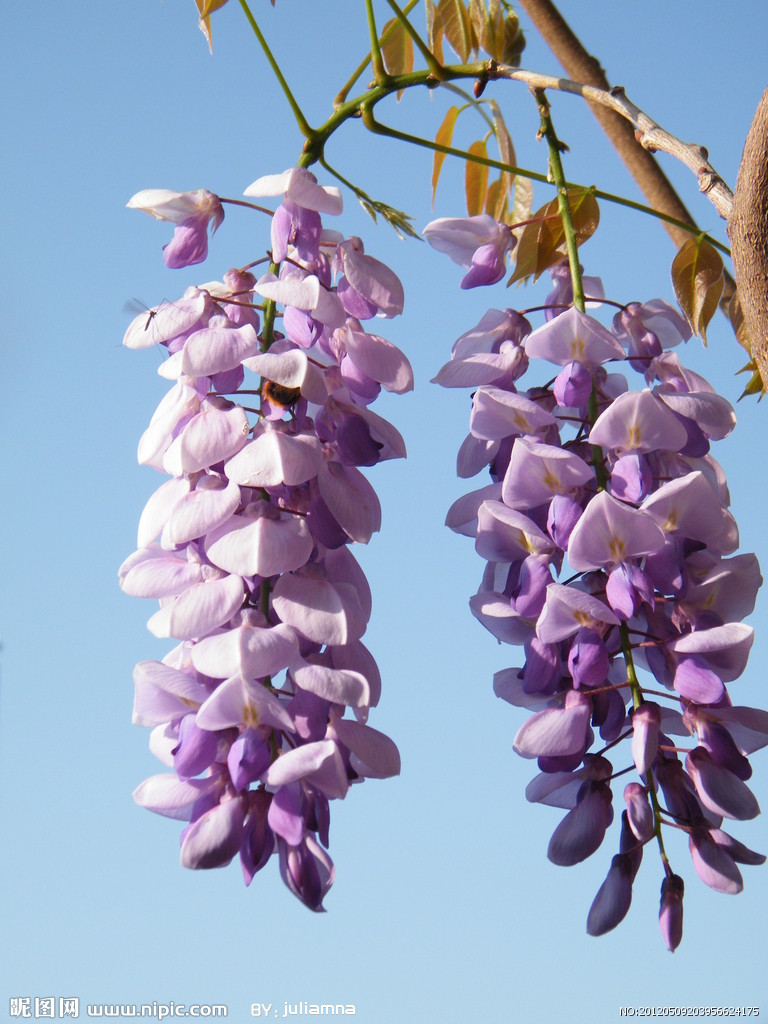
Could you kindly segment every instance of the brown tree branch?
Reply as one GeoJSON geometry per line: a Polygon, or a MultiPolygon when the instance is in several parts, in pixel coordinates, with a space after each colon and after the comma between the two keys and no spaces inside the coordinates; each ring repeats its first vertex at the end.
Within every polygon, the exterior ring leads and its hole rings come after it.
{"type": "Polygon", "coordinates": [[[768,89],[766,89],[759,104],[747,138],[737,178],[732,213],[728,223],[734,269],[739,288],[739,296],[753,356],[764,382],[768,382],[768,89]]]}
{"type": "MultiPolygon", "coordinates": [[[[637,141],[633,126],[623,116],[603,106],[590,104],[591,109],[651,206],[695,227],[696,223],[651,153],[637,141]]],[[[610,92],[611,87],[599,62],[587,52],[550,0],[519,0],[522,6],[565,70],[569,78],[610,92]]],[[[689,238],[689,234],[671,224],[664,224],[667,231],[678,248],[689,238]]],[[[726,272],[721,308],[726,309],[735,289],[735,283],[726,272]]]]}

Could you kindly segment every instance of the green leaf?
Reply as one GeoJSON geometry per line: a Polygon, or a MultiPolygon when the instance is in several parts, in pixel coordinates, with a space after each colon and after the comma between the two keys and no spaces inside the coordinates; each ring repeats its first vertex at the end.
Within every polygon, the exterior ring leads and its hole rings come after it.
{"type": "MultiPolygon", "coordinates": [[[[380,43],[386,69],[393,76],[409,73],[414,69],[414,53],[413,40],[401,22],[397,19],[391,19],[384,26],[380,43]],[[391,31],[385,40],[383,37],[391,27],[391,31]]],[[[397,98],[398,102],[403,94],[403,90],[398,90],[397,98]]]]}
{"type": "MultiPolygon", "coordinates": [[[[524,226],[516,251],[516,268],[508,284],[533,276],[535,281],[545,270],[567,258],[565,234],[558,206],[558,200],[554,199],[534,213],[531,219],[535,222],[524,226]]],[[[567,190],[576,237],[577,245],[583,244],[595,231],[599,222],[599,206],[592,190],[580,187],[567,190]]]]}
{"type": "Polygon", "coordinates": [[[422,241],[421,235],[410,225],[413,217],[382,202],[375,200],[360,190],[355,191],[363,208],[376,223],[379,214],[385,219],[401,238],[408,236],[422,241]]]}
{"type": "Polygon", "coordinates": [[[716,249],[701,235],[685,242],[672,262],[672,281],[677,300],[693,331],[706,344],[706,329],[718,307],[724,284],[722,259],[716,249]]]}
{"type": "MultiPolygon", "coordinates": [[[[465,193],[468,217],[482,213],[488,185],[489,170],[488,166],[467,160],[465,167],[465,193]]],[[[471,155],[480,156],[484,158],[488,157],[485,141],[479,140],[470,145],[468,151],[471,155]]]]}
{"type": "MultiPolygon", "coordinates": [[[[451,145],[454,127],[459,113],[459,109],[453,105],[447,112],[445,117],[436,135],[435,142],[440,145],[449,146],[451,145]]],[[[435,150],[433,162],[432,185],[432,204],[434,205],[437,185],[446,154],[435,150]]]]}

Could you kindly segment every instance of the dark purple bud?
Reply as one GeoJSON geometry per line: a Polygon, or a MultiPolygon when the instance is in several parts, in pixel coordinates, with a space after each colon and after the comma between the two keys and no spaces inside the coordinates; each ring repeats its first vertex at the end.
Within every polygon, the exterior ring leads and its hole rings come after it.
{"type": "Polygon", "coordinates": [[[218,737],[216,733],[208,730],[201,729],[197,726],[194,714],[189,714],[182,719],[179,725],[179,742],[172,752],[174,759],[174,768],[180,778],[192,778],[204,772],[215,760],[218,746],[218,737]]]}
{"type": "Polygon", "coordinates": [[[613,857],[607,877],[599,889],[590,909],[587,921],[587,933],[593,936],[603,935],[617,926],[627,914],[631,903],[634,874],[631,859],[628,855],[619,854],[613,857]]]}
{"type": "Polygon", "coordinates": [[[547,519],[547,530],[554,541],[561,549],[566,550],[571,533],[583,512],[582,506],[570,496],[557,494],[553,497],[550,503],[547,519]]]}
{"type": "Polygon", "coordinates": [[[646,787],[636,782],[632,782],[625,787],[624,796],[627,807],[626,811],[628,824],[634,837],[641,843],[647,842],[654,835],[654,816],[646,787]]]}
{"type": "Polygon", "coordinates": [[[662,883],[659,916],[659,922],[662,935],[669,951],[674,952],[681,942],[683,929],[683,907],[684,883],[682,878],[673,874],[666,875],[662,883]]]}
{"type": "Polygon", "coordinates": [[[571,645],[568,658],[568,667],[575,687],[593,687],[602,685],[607,679],[610,663],[609,655],[601,638],[594,630],[581,628],[575,636],[571,645]]]}
{"type": "Polygon", "coordinates": [[[578,408],[585,406],[588,402],[592,391],[593,382],[592,375],[588,368],[578,361],[573,361],[565,365],[554,381],[553,392],[559,405],[578,408]]]}
{"type": "Polygon", "coordinates": [[[599,782],[586,782],[580,791],[577,805],[565,817],[556,828],[550,840],[547,853],[548,858],[554,863],[563,866],[571,866],[584,860],[598,849],[613,818],[611,802],[612,796],[610,786],[599,782]]]}
{"type": "Polygon", "coordinates": [[[633,710],[631,716],[633,731],[632,746],[633,758],[638,771],[641,775],[645,775],[655,760],[658,750],[661,715],[661,708],[657,703],[648,701],[633,710]]]}

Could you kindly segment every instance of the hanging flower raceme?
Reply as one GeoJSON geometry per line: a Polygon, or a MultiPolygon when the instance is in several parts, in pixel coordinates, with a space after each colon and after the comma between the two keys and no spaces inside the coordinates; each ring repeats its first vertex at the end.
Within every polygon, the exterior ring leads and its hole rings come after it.
{"type": "MultiPolygon", "coordinates": [[[[518,732],[513,745],[520,756],[536,760],[540,773],[529,786],[526,797],[567,811],[552,837],[547,855],[555,864],[576,864],[598,850],[614,816],[611,780],[633,769],[638,779],[624,785],[619,849],[588,915],[587,931],[596,936],[616,926],[629,910],[633,883],[646,844],[665,831],[687,834],[695,873],[714,890],[733,893],[743,888],[739,865],[765,861],[722,829],[723,819],[748,820],[760,811],[749,785],[749,754],[768,743],[768,712],[733,704],[726,687],[743,673],[754,632],[740,620],[752,612],[762,579],[754,554],[736,554],[738,535],[722,470],[710,453],[710,443],[728,435],[736,423],[732,407],[703,378],[685,369],[670,348],[691,335],[684,319],[663,300],[625,305],[609,326],[573,307],[568,265],[555,267],[543,325],[535,328],[515,310],[491,310],[454,344],[452,357],[434,379],[445,387],[473,387],[470,432],[458,454],[458,476],[469,477],[487,468],[492,482],[459,499],[448,512],[447,525],[472,538],[487,564],[479,591],[470,600],[471,613],[501,642],[524,647],[524,665],[499,671],[493,683],[498,697],[534,713],[518,732]],[[641,373],[640,390],[631,390],[624,369],[641,373]],[[521,381],[541,363],[542,386],[521,381]]],[[[681,942],[683,886],[660,842],[664,871],[659,918],[664,941],[672,951],[681,942]]],[[[424,234],[449,256],[462,235],[459,222],[437,221],[424,234]]],[[[589,277],[588,296],[602,299],[602,282],[589,277]]]]}
{"type": "MultiPolygon", "coordinates": [[[[257,180],[245,194],[283,196],[272,220],[272,271],[258,279],[248,270],[235,270],[135,319],[123,340],[132,349],[162,344],[169,354],[158,372],[173,383],[139,442],[139,461],[171,476],[149,499],[139,523],[138,549],[119,569],[124,592],[161,602],[148,624],[153,635],[178,641],[162,661],[143,661],[135,669],[134,722],[152,728],[150,749],[169,770],[140,784],[134,799],[149,810],[187,822],[181,837],[181,864],[191,868],[220,867],[239,855],[246,885],[276,852],[285,885],[312,910],[320,910],[335,873],[328,849],[331,799],[342,799],[354,783],[398,774],[400,757],[393,741],[367,724],[369,711],[380,699],[381,681],[375,661],[362,642],[371,610],[371,591],[349,545],[368,541],[381,524],[377,495],[359,468],[406,455],[398,430],[368,407],[382,389],[403,394],[414,386],[410,363],[394,344],[365,330],[360,321],[374,315],[393,316],[402,310],[402,287],[394,272],[363,252],[362,242],[323,230],[320,214],[341,212],[341,196],[302,168],[257,180]]],[[[212,194],[140,193],[130,203],[178,223],[192,198],[212,194]]]]}

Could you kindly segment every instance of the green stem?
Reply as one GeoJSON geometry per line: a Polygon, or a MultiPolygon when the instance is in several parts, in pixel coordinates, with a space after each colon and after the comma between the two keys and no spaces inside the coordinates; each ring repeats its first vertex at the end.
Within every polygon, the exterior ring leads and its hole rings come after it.
{"type": "MultiPolygon", "coordinates": [[[[360,63],[337,95],[334,101],[334,108],[336,108],[345,102],[350,91],[371,62],[370,52],[360,63]]],[[[395,24],[393,21],[383,32],[380,38],[381,43],[386,42],[395,30],[395,24]]],[[[404,9],[404,14],[409,13],[421,0],[411,0],[404,9]]]]}
{"type": "Polygon", "coordinates": [[[362,121],[366,128],[375,134],[393,138],[434,151],[461,158],[461,159],[504,171],[544,183],[551,184],[546,176],[533,171],[513,166],[494,159],[472,154],[463,150],[441,144],[391,128],[382,124],[375,119],[372,112],[372,104],[365,101],[362,105],[362,121]]]}
{"type": "Polygon", "coordinates": [[[311,141],[316,134],[307,121],[293,94],[252,13],[249,8],[246,0],[240,0],[241,6],[286,98],[296,120],[300,130],[305,137],[311,141]]]}
{"type": "Polygon", "coordinates": [[[376,84],[380,86],[386,85],[389,79],[384,63],[381,51],[378,33],[376,28],[374,11],[373,10],[372,0],[365,0],[371,50],[370,55],[371,64],[376,84]]]}
{"type": "Polygon", "coordinates": [[[442,81],[444,77],[444,69],[440,63],[407,18],[405,13],[394,0],[387,0],[389,5],[395,13],[398,20],[409,35],[424,58],[430,70],[432,77],[438,81],[442,81]]]}
{"type": "Polygon", "coordinates": [[[552,179],[557,189],[558,207],[563,227],[573,289],[574,305],[583,314],[586,307],[578,251],[578,241],[568,197],[568,190],[561,158],[562,145],[555,132],[551,118],[549,105],[543,90],[535,89],[534,94],[541,120],[540,134],[546,139],[549,149],[549,163],[552,179]]]}

